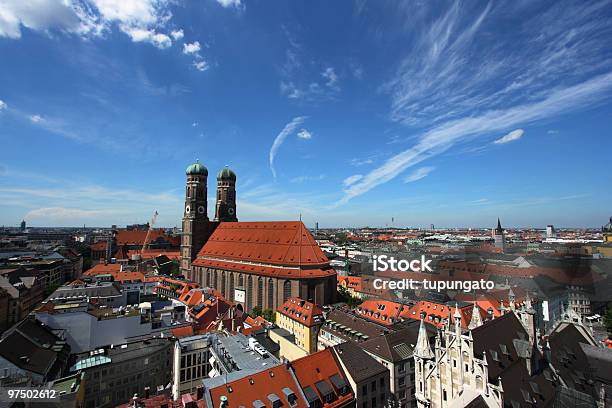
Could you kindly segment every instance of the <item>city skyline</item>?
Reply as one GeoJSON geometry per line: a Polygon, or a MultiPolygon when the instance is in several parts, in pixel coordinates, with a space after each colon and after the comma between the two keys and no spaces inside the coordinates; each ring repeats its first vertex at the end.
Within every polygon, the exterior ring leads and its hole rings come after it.
{"type": "Polygon", "coordinates": [[[209,169],[209,217],[213,215],[215,176],[227,163],[237,174],[237,212],[239,220],[303,219],[307,226],[319,222],[320,227],[363,226],[392,226],[493,227],[499,216],[504,227],[601,227],[610,217],[606,152],[611,151],[610,126],[612,67],[610,3],[561,2],[497,4],[400,3],[394,4],[309,2],[308,6],[273,2],[207,1],[198,5],[146,0],[131,3],[134,7],[96,0],[70,3],[41,1],[45,13],[38,14],[11,1],[0,19],[0,52],[4,56],[0,79],[0,138],[4,153],[0,158],[0,225],[17,225],[23,218],[32,226],[122,225],[148,222],[154,210],[160,211],[158,226],[179,226],[183,210],[185,168],[197,159],[209,169]]]}

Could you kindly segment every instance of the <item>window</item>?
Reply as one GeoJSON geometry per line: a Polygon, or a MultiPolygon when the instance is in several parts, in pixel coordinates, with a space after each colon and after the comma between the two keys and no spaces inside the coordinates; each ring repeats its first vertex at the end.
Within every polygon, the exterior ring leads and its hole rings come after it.
{"type": "Polygon", "coordinates": [[[381,389],[383,389],[385,385],[385,381],[384,376],[382,379],[381,377],[379,381],[381,389]]]}
{"type": "Polygon", "coordinates": [[[406,366],[405,368],[405,363],[400,363],[398,367],[398,371],[401,373],[405,372],[406,366]]]}
{"type": "Polygon", "coordinates": [[[221,292],[225,298],[229,298],[228,297],[226,290],[226,275],[224,270],[221,275],[221,292]]]}
{"type": "Polygon", "coordinates": [[[285,280],[283,284],[283,302],[287,301],[288,298],[291,297],[291,283],[289,280],[285,280]]]}
{"type": "Polygon", "coordinates": [[[257,305],[263,308],[263,278],[259,277],[258,279],[257,298],[257,305]]]}
{"type": "Polygon", "coordinates": [[[406,378],[407,377],[403,376],[399,378],[398,383],[400,387],[401,387],[405,385],[405,380],[406,378]]]}
{"type": "Polygon", "coordinates": [[[274,309],[274,283],[272,278],[269,278],[268,283],[268,303],[267,307],[271,309],[274,309]]]}
{"type": "MultiPolygon", "coordinates": [[[[372,391],[376,391],[376,381],[372,381],[371,386],[372,391]]],[[[373,406],[375,405],[374,403],[373,406]]]]}
{"type": "MultiPolygon", "coordinates": [[[[368,393],[368,389],[367,384],[364,384],[362,387],[362,393],[363,395],[367,395],[368,393]]],[[[367,406],[367,403],[366,404],[367,406]]]]}
{"type": "Polygon", "coordinates": [[[255,305],[252,304],[252,298],[253,286],[252,277],[249,275],[247,279],[247,291],[246,295],[247,307],[251,308],[255,305]]]}

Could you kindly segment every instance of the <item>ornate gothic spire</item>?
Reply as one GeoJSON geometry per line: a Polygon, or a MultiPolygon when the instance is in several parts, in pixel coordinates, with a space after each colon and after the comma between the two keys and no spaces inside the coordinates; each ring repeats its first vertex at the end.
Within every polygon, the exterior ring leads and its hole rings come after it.
{"type": "Polygon", "coordinates": [[[422,318],[420,324],[419,332],[416,345],[414,354],[418,357],[424,359],[431,359],[435,357],[431,349],[424,322],[422,318]]]}
{"type": "Polygon", "coordinates": [[[482,325],[482,321],[479,308],[475,302],[473,305],[472,315],[471,318],[468,328],[471,330],[482,325]]]}

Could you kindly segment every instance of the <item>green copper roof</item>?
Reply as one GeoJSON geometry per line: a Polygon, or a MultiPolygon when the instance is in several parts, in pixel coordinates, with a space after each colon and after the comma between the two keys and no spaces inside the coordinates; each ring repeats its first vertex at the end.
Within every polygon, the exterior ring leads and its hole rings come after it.
{"type": "Polygon", "coordinates": [[[610,222],[607,224],[602,228],[603,232],[612,233],[612,217],[610,217],[610,222]]]}
{"type": "Polygon", "coordinates": [[[236,174],[228,167],[226,166],[218,173],[217,178],[219,180],[231,180],[235,181],[236,179],[236,174]]]}
{"type": "Polygon", "coordinates": [[[186,172],[187,175],[202,175],[206,176],[208,175],[208,171],[206,167],[198,162],[197,160],[197,162],[187,167],[186,172]]]}

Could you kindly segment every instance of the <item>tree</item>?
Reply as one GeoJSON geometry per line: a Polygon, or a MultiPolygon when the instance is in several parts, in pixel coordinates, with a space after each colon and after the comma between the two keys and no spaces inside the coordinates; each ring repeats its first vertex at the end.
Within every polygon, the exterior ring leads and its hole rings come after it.
{"type": "Polygon", "coordinates": [[[338,292],[340,297],[340,301],[347,304],[349,307],[353,308],[362,303],[361,299],[351,296],[347,288],[343,287],[339,287],[338,292]]]}
{"type": "Polygon", "coordinates": [[[265,309],[264,311],[263,309],[262,316],[269,322],[274,323],[275,321],[275,314],[274,310],[270,309],[265,309]]]}
{"type": "Polygon", "coordinates": [[[256,306],[252,308],[251,313],[251,315],[254,317],[263,315],[262,314],[262,310],[260,306],[256,306]]]}
{"type": "Polygon", "coordinates": [[[250,313],[251,317],[261,316],[266,320],[269,322],[274,323],[275,321],[275,314],[274,310],[270,309],[263,309],[259,306],[254,306],[256,307],[253,307],[250,313]]]}

